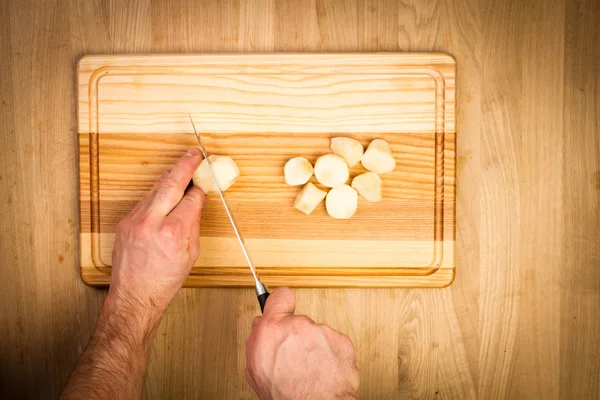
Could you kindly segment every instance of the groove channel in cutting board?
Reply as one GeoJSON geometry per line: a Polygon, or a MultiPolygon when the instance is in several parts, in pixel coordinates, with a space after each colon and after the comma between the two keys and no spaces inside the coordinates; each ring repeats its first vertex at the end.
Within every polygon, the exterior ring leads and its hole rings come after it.
{"type": "MultiPolygon", "coordinates": [[[[450,283],[454,273],[454,61],[446,55],[424,54],[418,60],[412,55],[286,55],[120,56],[85,57],[79,65],[79,106],[82,261],[82,277],[90,284],[108,284],[116,223],[149,191],[157,177],[195,142],[186,114],[191,113],[210,153],[232,155],[243,174],[226,195],[255,262],[267,282],[297,286],[442,286],[450,283]],[[308,218],[290,207],[298,189],[284,185],[282,166],[290,157],[303,156],[314,162],[318,156],[328,152],[329,138],[338,135],[353,136],[366,146],[373,138],[384,138],[391,144],[398,166],[394,172],[384,175],[384,199],[380,204],[361,201],[355,217],[344,222],[327,217],[323,204],[308,218]]],[[[250,277],[227,219],[217,198],[211,199],[205,208],[201,233],[202,254],[192,272],[188,285],[228,286],[251,285],[250,277]]],[[[361,166],[351,169],[351,177],[365,171],[361,166]]]]}

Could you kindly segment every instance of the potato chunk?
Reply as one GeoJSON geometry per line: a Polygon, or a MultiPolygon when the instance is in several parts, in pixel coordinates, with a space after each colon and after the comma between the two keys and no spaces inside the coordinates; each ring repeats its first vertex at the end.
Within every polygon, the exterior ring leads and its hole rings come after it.
{"type": "Polygon", "coordinates": [[[342,157],[334,154],[327,154],[318,158],[315,164],[314,173],[318,181],[325,186],[330,187],[334,187],[345,183],[349,177],[349,172],[348,165],[342,157]]]}
{"type": "Polygon", "coordinates": [[[334,218],[339,219],[348,219],[352,217],[356,211],[358,202],[358,194],[353,188],[346,184],[342,184],[331,189],[327,195],[326,200],[326,208],[329,215],[334,218]]]}
{"type": "Polygon", "coordinates": [[[305,214],[309,215],[325,197],[328,193],[318,188],[313,184],[309,182],[302,189],[298,194],[294,202],[294,207],[305,214]]]}
{"type": "Polygon", "coordinates": [[[359,163],[363,154],[364,150],[362,144],[358,140],[350,138],[342,137],[337,137],[331,139],[330,147],[333,153],[344,158],[344,159],[350,168],[354,166],[359,163]]]}
{"type": "Polygon", "coordinates": [[[313,174],[313,168],[310,162],[306,158],[300,157],[296,157],[291,159],[285,164],[284,169],[284,174],[285,180],[288,185],[295,186],[302,185],[308,182],[308,181],[313,174]]]}
{"type": "Polygon", "coordinates": [[[379,139],[374,139],[369,145],[362,157],[361,160],[362,165],[369,171],[375,172],[379,174],[383,174],[395,170],[396,162],[392,154],[389,144],[385,140],[379,139]]]}
{"type": "Polygon", "coordinates": [[[370,202],[378,202],[382,200],[382,181],[380,177],[377,173],[373,172],[368,172],[357,176],[352,180],[351,186],[366,200],[370,202]]]}

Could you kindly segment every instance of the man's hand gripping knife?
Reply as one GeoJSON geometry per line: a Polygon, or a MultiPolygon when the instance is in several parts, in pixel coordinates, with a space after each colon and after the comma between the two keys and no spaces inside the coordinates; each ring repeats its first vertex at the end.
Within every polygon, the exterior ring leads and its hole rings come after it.
{"type": "Polygon", "coordinates": [[[252,332],[247,341],[246,350],[246,376],[249,383],[262,400],[337,399],[356,399],[359,383],[359,372],[353,344],[349,337],[336,331],[324,324],[318,324],[305,315],[294,315],[296,302],[294,293],[288,287],[280,287],[268,297],[263,316],[254,317],[252,332]]]}

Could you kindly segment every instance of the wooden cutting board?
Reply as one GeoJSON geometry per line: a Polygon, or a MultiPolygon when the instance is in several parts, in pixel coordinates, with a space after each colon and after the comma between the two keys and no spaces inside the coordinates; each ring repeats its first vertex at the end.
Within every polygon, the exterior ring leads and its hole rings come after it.
{"type": "MultiPolygon", "coordinates": [[[[342,287],[444,287],[454,280],[455,262],[455,59],[444,53],[375,53],[371,54],[233,54],[116,56],[86,56],[78,63],[78,111],[81,229],[81,269],[83,281],[91,285],[105,285],[110,283],[111,259],[116,225],[150,189],[158,176],[191,146],[198,146],[187,116],[190,112],[210,154],[231,155],[239,165],[242,177],[225,193],[263,282],[271,286],[342,287]],[[308,217],[291,207],[299,188],[285,185],[282,166],[290,157],[303,156],[314,162],[318,156],[329,152],[329,140],[336,135],[358,138],[366,146],[375,137],[389,141],[398,165],[394,172],[383,175],[384,198],[379,204],[360,200],[356,215],[350,220],[334,220],[327,215],[323,203],[308,217]]],[[[186,286],[254,286],[251,276],[218,197],[211,198],[203,211],[199,256],[186,286]]],[[[365,170],[359,166],[351,169],[351,178],[365,170]]]]}

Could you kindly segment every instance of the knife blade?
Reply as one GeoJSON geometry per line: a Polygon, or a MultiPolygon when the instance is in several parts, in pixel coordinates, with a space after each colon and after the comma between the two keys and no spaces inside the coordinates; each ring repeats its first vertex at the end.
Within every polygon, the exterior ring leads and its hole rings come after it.
{"type": "Polygon", "coordinates": [[[268,289],[260,280],[245,245],[243,238],[240,233],[234,218],[229,208],[218,181],[211,161],[206,151],[190,114],[187,114],[191,123],[201,151],[207,163],[217,190],[227,215],[229,219],[237,239],[241,247],[242,252],[247,262],[255,282],[255,289],[258,301],[262,312],[263,312],[269,293],[268,289]]]}

